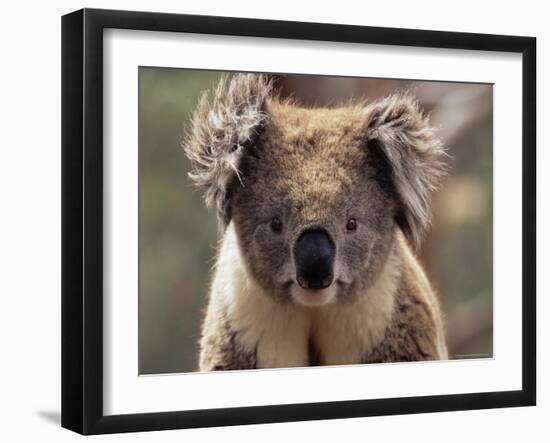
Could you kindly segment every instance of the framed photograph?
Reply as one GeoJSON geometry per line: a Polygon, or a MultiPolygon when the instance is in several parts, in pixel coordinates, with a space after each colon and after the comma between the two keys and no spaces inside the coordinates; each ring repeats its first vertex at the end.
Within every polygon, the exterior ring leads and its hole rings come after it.
{"type": "Polygon", "coordinates": [[[83,434],[92,434],[536,405],[536,236],[535,75],[536,43],[535,38],[217,17],[83,9],[62,17],[62,426],[83,434]]]}

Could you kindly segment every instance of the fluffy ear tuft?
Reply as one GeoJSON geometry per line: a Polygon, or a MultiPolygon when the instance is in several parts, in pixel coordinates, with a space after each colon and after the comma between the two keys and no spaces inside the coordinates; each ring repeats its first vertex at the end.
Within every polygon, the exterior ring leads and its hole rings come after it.
{"type": "Polygon", "coordinates": [[[240,180],[239,164],[245,150],[253,144],[261,128],[266,123],[265,103],[272,90],[272,85],[265,75],[249,74],[239,74],[232,76],[223,76],[216,88],[211,102],[208,92],[203,93],[192,119],[191,127],[182,145],[192,164],[192,170],[189,175],[196,185],[205,190],[205,199],[207,206],[215,205],[220,220],[225,226],[229,223],[231,216],[228,204],[231,186],[240,180]]]}
{"type": "Polygon", "coordinates": [[[394,95],[378,101],[366,107],[365,111],[368,113],[368,128],[367,137],[369,146],[375,146],[380,149],[390,167],[394,185],[402,206],[401,210],[397,217],[397,222],[414,247],[419,247],[423,235],[431,222],[431,199],[433,191],[437,188],[446,171],[446,166],[443,160],[446,155],[441,141],[436,137],[427,117],[419,108],[417,101],[408,93],[394,95]]]}

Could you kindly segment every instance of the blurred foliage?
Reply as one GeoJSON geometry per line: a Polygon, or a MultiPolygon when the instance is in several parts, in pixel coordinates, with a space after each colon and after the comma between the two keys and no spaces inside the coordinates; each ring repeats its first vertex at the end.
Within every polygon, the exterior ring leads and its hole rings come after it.
{"type": "MultiPolygon", "coordinates": [[[[217,241],[216,214],[206,211],[199,192],[193,188],[187,176],[190,166],[180,146],[185,128],[202,92],[213,88],[220,76],[220,72],[162,68],[140,68],[139,73],[140,274],[139,327],[140,374],[148,374],[192,371],[196,369],[200,328],[217,241]]],[[[439,295],[446,316],[447,336],[451,358],[492,356],[492,85],[288,75],[274,78],[282,96],[291,95],[308,106],[332,105],[354,98],[375,99],[401,89],[411,89],[431,117],[448,149],[450,168],[448,177],[435,198],[433,228],[425,240],[420,256],[425,268],[439,295]]]]}
{"type": "Polygon", "coordinates": [[[217,226],[214,214],[209,214],[205,208],[199,192],[191,187],[187,176],[190,166],[180,146],[184,129],[183,122],[188,119],[197,103],[200,91],[210,88],[218,77],[215,73],[169,69],[141,68],[139,72],[140,97],[139,116],[140,242],[140,279],[139,322],[140,373],[157,373],[189,371],[196,367],[196,352],[203,307],[205,303],[209,272],[216,243],[217,226]]]}

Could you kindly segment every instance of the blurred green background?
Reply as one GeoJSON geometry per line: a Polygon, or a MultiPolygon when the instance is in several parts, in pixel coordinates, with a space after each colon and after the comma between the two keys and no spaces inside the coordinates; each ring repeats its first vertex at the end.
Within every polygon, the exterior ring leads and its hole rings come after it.
{"type": "MultiPolygon", "coordinates": [[[[214,212],[207,211],[198,192],[187,177],[190,166],[180,146],[182,136],[202,91],[212,89],[222,72],[142,67],[139,71],[139,161],[140,195],[139,233],[140,249],[139,340],[140,374],[151,374],[194,371],[197,367],[198,343],[217,237],[217,224],[214,212]]],[[[398,89],[411,89],[429,115],[451,154],[449,175],[435,198],[433,227],[422,245],[421,260],[440,298],[446,319],[447,337],[451,358],[492,357],[492,85],[479,84],[330,77],[299,75],[274,76],[275,84],[283,96],[292,95],[305,105],[333,105],[349,99],[366,97],[371,100],[390,94],[398,89]]]]}

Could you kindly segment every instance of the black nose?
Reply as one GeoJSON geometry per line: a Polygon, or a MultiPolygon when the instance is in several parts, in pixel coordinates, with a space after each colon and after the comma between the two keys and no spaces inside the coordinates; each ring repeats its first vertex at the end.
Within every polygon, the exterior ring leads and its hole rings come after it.
{"type": "Polygon", "coordinates": [[[307,230],[302,233],[298,239],[294,251],[297,277],[297,281],[303,289],[322,289],[328,287],[332,283],[333,277],[333,270],[335,254],[335,246],[325,230],[307,230]]]}

